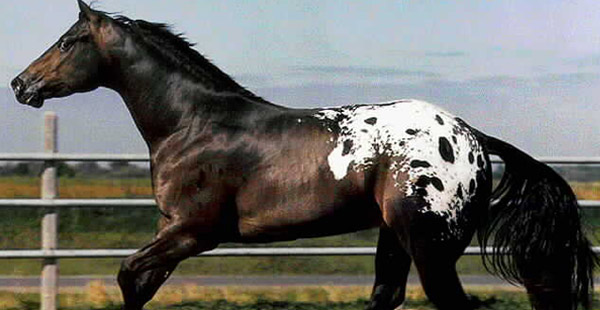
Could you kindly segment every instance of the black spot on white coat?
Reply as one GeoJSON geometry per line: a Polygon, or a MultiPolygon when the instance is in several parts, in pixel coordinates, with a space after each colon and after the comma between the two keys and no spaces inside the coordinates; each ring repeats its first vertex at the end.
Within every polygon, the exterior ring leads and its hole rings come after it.
{"type": "Polygon", "coordinates": [[[423,188],[427,187],[430,184],[434,187],[439,191],[443,191],[444,187],[443,183],[439,178],[435,177],[430,177],[422,175],[418,179],[415,183],[416,186],[423,188]]]}
{"type": "Polygon", "coordinates": [[[485,165],[484,164],[481,154],[480,153],[477,157],[477,165],[480,169],[481,168],[485,165]]]}
{"type": "Polygon", "coordinates": [[[475,189],[475,180],[471,179],[469,185],[469,193],[472,194],[474,193],[475,189]]]}
{"type": "Polygon", "coordinates": [[[454,155],[454,151],[451,144],[450,143],[447,138],[443,137],[439,137],[439,152],[442,158],[446,161],[450,163],[454,163],[455,159],[454,155]]]}
{"type": "Polygon", "coordinates": [[[343,146],[342,156],[347,155],[350,151],[351,150],[353,145],[353,141],[349,139],[344,141],[343,146]]]}
{"type": "Polygon", "coordinates": [[[444,186],[442,181],[438,178],[436,177],[432,177],[431,179],[431,183],[438,191],[442,191],[444,190],[444,186]]]}
{"type": "Polygon", "coordinates": [[[364,122],[370,125],[375,125],[377,122],[377,118],[375,117],[372,117],[365,119],[364,122]]]}
{"type": "Polygon", "coordinates": [[[431,167],[431,164],[429,162],[421,160],[415,159],[410,162],[410,166],[413,168],[427,168],[431,167]]]}
{"type": "Polygon", "coordinates": [[[444,125],[444,122],[442,118],[438,115],[436,115],[435,118],[438,123],[438,124],[443,125],[444,125]]]}
{"type": "Polygon", "coordinates": [[[459,184],[457,188],[456,196],[460,199],[463,199],[463,195],[462,184],[459,184]]]}

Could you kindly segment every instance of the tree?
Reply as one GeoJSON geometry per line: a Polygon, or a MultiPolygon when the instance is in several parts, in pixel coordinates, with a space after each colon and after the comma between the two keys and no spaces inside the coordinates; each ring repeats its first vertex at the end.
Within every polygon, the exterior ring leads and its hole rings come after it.
{"type": "Polygon", "coordinates": [[[75,176],[76,175],[76,171],[71,166],[66,163],[62,162],[59,162],[57,165],[57,173],[59,177],[66,177],[70,178],[75,176]]]}
{"type": "Polygon", "coordinates": [[[117,171],[125,169],[129,167],[129,162],[125,161],[114,161],[109,163],[109,165],[112,171],[117,171]]]}
{"type": "Polygon", "coordinates": [[[96,162],[83,162],[79,164],[78,164],[75,169],[78,174],[89,176],[97,176],[105,173],[105,170],[96,162]]]}
{"type": "Polygon", "coordinates": [[[18,163],[13,167],[12,172],[13,174],[21,176],[26,176],[30,174],[31,172],[30,165],[27,163],[18,163]]]}

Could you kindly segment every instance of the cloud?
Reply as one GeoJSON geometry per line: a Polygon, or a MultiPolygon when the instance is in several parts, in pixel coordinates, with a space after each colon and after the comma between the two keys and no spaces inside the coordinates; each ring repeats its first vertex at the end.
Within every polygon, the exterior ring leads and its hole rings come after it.
{"type": "Polygon", "coordinates": [[[600,67],[600,54],[596,54],[594,55],[590,55],[585,57],[581,57],[573,59],[568,60],[567,63],[568,64],[574,65],[580,68],[599,67],[600,67]]]}
{"type": "Polygon", "coordinates": [[[530,82],[528,79],[517,77],[508,76],[502,75],[492,76],[474,78],[460,83],[464,86],[472,88],[475,87],[487,88],[489,89],[494,88],[498,88],[513,87],[526,84],[530,82]]]}
{"type": "Polygon", "coordinates": [[[588,88],[600,86],[600,74],[594,73],[586,73],[577,72],[573,73],[565,73],[547,74],[536,76],[530,78],[507,76],[500,75],[496,76],[481,77],[468,80],[462,82],[446,81],[442,80],[438,82],[441,84],[445,83],[454,84],[458,87],[470,89],[479,89],[486,92],[493,92],[501,90],[507,90],[512,91],[514,95],[519,92],[535,94],[552,92],[557,89],[574,88],[588,88]]]}
{"type": "Polygon", "coordinates": [[[410,50],[398,49],[396,50],[392,50],[392,52],[398,55],[405,57],[411,57],[419,59],[428,58],[460,58],[469,56],[468,52],[456,50],[452,51],[444,51],[410,50]]]}
{"type": "Polygon", "coordinates": [[[558,155],[583,156],[600,153],[600,144],[595,143],[589,138],[596,136],[600,129],[597,117],[600,113],[600,105],[595,104],[596,98],[600,97],[600,76],[592,74],[566,73],[526,78],[507,76],[492,76],[460,81],[441,79],[432,79],[414,83],[379,83],[375,84],[355,83],[347,84],[319,83],[290,87],[259,88],[257,93],[278,104],[295,107],[317,107],[343,105],[368,102],[379,102],[405,98],[416,98],[434,103],[462,118],[477,128],[489,134],[506,140],[534,155],[560,156],[558,155]]]}
{"type": "Polygon", "coordinates": [[[599,86],[598,84],[600,81],[600,74],[596,73],[563,73],[561,74],[550,74],[542,76],[537,78],[536,81],[546,84],[557,86],[572,86],[588,84],[595,84],[599,86]]]}
{"type": "Polygon", "coordinates": [[[459,51],[453,51],[449,52],[424,52],[423,56],[430,57],[450,58],[459,57],[465,57],[467,54],[465,52],[459,51]]]}
{"type": "Polygon", "coordinates": [[[270,77],[266,75],[254,74],[242,73],[244,74],[240,74],[234,75],[232,76],[235,80],[243,85],[267,85],[271,81],[270,77]]]}
{"type": "Polygon", "coordinates": [[[302,72],[326,74],[346,74],[365,77],[421,77],[430,78],[439,77],[439,73],[416,70],[405,70],[388,67],[369,67],[347,66],[302,66],[294,68],[302,72]]]}

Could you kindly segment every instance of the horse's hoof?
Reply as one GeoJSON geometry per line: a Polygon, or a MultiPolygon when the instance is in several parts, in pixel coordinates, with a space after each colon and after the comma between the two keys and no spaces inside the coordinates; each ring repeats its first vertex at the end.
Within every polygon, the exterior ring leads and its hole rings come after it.
{"type": "Polygon", "coordinates": [[[470,307],[469,309],[479,309],[479,308],[487,306],[488,304],[484,302],[476,296],[467,294],[468,303],[470,307]]]}

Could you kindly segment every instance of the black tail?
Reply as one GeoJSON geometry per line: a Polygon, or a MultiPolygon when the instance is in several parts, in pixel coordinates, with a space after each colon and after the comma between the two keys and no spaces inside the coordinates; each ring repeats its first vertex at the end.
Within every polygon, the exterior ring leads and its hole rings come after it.
{"type": "Polygon", "coordinates": [[[575,195],[569,185],[554,170],[512,146],[495,138],[483,136],[484,144],[489,153],[500,157],[505,162],[505,170],[502,180],[493,193],[490,208],[483,225],[479,230],[478,237],[483,253],[484,263],[487,269],[511,282],[523,284],[543,265],[556,267],[567,273],[566,279],[570,276],[574,310],[580,303],[585,309],[589,308],[593,289],[593,269],[597,259],[591,248],[590,243],[583,233],[580,220],[580,209],[575,195]],[[487,245],[492,241],[494,250],[486,251],[487,245]]]}

